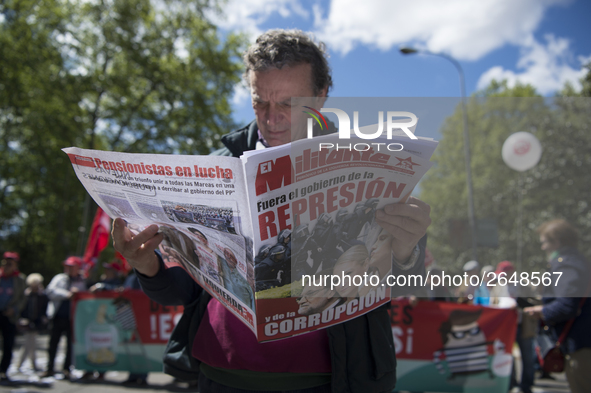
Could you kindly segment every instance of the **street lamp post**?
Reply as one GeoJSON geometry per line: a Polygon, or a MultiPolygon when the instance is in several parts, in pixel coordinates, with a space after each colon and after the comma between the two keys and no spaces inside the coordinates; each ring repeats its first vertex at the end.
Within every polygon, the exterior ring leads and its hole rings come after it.
{"type": "Polygon", "coordinates": [[[419,53],[441,57],[450,61],[456,68],[459,74],[463,122],[464,149],[467,187],[468,193],[468,211],[469,223],[472,234],[472,259],[477,261],[477,244],[476,239],[477,231],[473,194],[473,188],[471,168],[471,154],[468,127],[466,105],[465,79],[463,70],[458,61],[452,57],[443,53],[434,53],[429,51],[416,49],[408,47],[404,47],[399,50],[404,55],[419,53]]]}

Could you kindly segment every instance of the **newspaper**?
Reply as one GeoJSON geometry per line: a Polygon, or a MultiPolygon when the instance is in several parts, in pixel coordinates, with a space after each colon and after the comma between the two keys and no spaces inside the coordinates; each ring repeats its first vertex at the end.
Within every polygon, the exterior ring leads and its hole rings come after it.
{"type": "Polygon", "coordinates": [[[181,266],[206,290],[251,329],[259,342],[280,339],[330,326],[354,318],[390,301],[390,289],[380,281],[379,285],[363,288],[341,286],[333,289],[315,285],[311,280],[325,274],[344,274],[343,261],[355,250],[365,255],[373,272],[381,280],[391,271],[391,254],[376,261],[368,255],[379,243],[381,229],[374,221],[375,211],[387,204],[403,202],[431,165],[430,158],[438,142],[428,138],[411,139],[401,136],[383,142],[381,149],[378,140],[365,151],[340,148],[337,134],[297,141],[287,145],[248,152],[240,158],[228,157],[122,153],[74,148],[62,149],[70,158],[77,176],[97,204],[113,218],[120,217],[126,220],[131,231],[138,233],[150,224],[157,224],[165,237],[159,248],[166,267],[181,266]],[[396,142],[405,145],[401,151],[390,151],[384,146],[396,142]]]}

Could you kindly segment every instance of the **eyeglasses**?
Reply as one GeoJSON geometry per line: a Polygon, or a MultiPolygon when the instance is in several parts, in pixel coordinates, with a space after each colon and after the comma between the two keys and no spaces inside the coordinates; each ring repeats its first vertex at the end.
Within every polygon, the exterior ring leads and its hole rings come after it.
{"type": "Polygon", "coordinates": [[[478,326],[475,327],[467,330],[451,332],[454,338],[458,339],[462,339],[463,338],[468,334],[472,336],[479,334],[481,330],[478,326]]]}

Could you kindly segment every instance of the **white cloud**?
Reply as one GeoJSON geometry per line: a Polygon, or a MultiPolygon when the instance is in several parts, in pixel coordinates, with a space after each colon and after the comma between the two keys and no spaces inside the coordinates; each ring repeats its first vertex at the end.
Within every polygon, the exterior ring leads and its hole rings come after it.
{"type": "MultiPolygon", "coordinates": [[[[535,42],[534,35],[550,6],[570,4],[573,0],[392,0],[325,0],[308,3],[301,0],[228,0],[223,9],[223,17],[219,15],[213,17],[215,23],[227,30],[237,30],[247,33],[252,40],[265,30],[264,26],[276,15],[286,18],[296,17],[313,23],[315,36],[326,43],[331,50],[345,55],[359,45],[386,51],[405,45],[410,45],[419,49],[448,54],[461,61],[475,61],[506,45],[513,45],[521,49],[521,55],[515,70],[506,69],[501,66],[492,67],[480,77],[478,88],[485,86],[493,79],[507,79],[511,86],[517,81],[534,85],[544,95],[562,88],[566,81],[570,81],[577,89],[581,84],[577,81],[584,73],[576,63],[583,62],[584,58],[575,59],[570,52],[568,40],[549,36],[544,43],[535,42]]],[[[245,102],[248,95],[238,91],[234,94],[234,103],[245,102]]]]}
{"type": "Polygon", "coordinates": [[[260,26],[268,20],[272,15],[276,13],[285,18],[295,15],[299,16],[305,19],[309,18],[309,11],[304,8],[298,0],[228,0],[223,7],[223,14],[221,15],[211,13],[207,15],[215,24],[222,28],[229,30],[238,30],[246,34],[251,37],[251,41],[263,32],[260,26]]]}
{"type": "Polygon", "coordinates": [[[314,25],[320,27],[317,35],[333,49],[345,54],[358,45],[373,46],[383,50],[388,50],[395,46],[410,44],[435,52],[443,52],[451,55],[459,60],[475,60],[506,44],[523,45],[529,38],[541,21],[545,11],[550,5],[567,2],[563,0],[481,0],[477,1],[455,0],[416,0],[412,1],[400,0],[394,1],[364,0],[361,7],[358,0],[332,0],[329,13],[325,19],[316,20],[314,25]]]}
{"type": "Polygon", "coordinates": [[[493,67],[481,75],[477,85],[478,89],[484,89],[494,78],[498,81],[506,79],[509,87],[513,87],[518,82],[522,84],[531,84],[542,94],[547,95],[563,88],[566,81],[569,81],[577,91],[582,87],[579,80],[586,74],[586,70],[582,69],[582,65],[590,61],[591,56],[586,58],[582,56],[578,56],[579,67],[572,68],[572,55],[569,49],[569,40],[562,38],[557,38],[552,35],[546,35],[546,45],[532,40],[524,45],[521,50],[521,55],[516,67],[520,72],[505,69],[500,66],[493,67]]]}
{"type": "Polygon", "coordinates": [[[477,60],[494,50],[508,44],[521,46],[531,41],[532,33],[536,30],[548,8],[553,5],[570,3],[572,0],[405,0],[361,0],[332,0],[312,3],[310,7],[300,0],[228,0],[223,7],[223,15],[208,15],[223,29],[244,31],[253,39],[263,31],[262,27],[272,16],[277,14],[284,18],[296,16],[306,20],[313,18],[316,36],[327,44],[332,50],[346,54],[357,46],[367,46],[388,50],[401,45],[410,44],[435,52],[444,52],[460,60],[477,60]]]}

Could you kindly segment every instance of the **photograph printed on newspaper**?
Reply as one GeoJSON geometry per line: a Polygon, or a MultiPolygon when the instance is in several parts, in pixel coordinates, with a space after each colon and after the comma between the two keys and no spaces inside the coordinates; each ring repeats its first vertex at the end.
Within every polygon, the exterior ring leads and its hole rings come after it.
{"type": "MultiPolygon", "coordinates": [[[[418,182],[431,166],[429,159],[438,143],[428,137],[411,140],[400,134],[386,144],[404,143],[404,149],[397,151],[358,146],[365,151],[338,147],[339,140],[337,133],[264,150],[266,154],[250,153],[244,156],[246,177],[256,181],[247,183],[254,236],[257,328],[259,341],[283,338],[323,328],[355,318],[390,301],[390,288],[383,283],[391,268],[391,237],[375,221],[375,211],[388,204],[404,202],[418,182]],[[376,277],[365,285],[345,279],[365,275],[376,277]]],[[[358,143],[359,139],[352,138],[351,143],[358,143]]],[[[385,142],[379,139],[375,143],[385,142]]]]}
{"type": "Polygon", "coordinates": [[[255,325],[254,284],[254,269],[252,253],[252,231],[242,165],[239,159],[228,157],[183,156],[179,155],[134,154],[70,148],[64,150],[68,155],[79,179],[97,204],[113,218],[119,217],[125,219],[131,232],[138,233],[150,224],[157,224],[164,238],[159,247],[160,253],[167,267],[179,266],[185,270],[204,288],[254,331],[255,325]]]}

